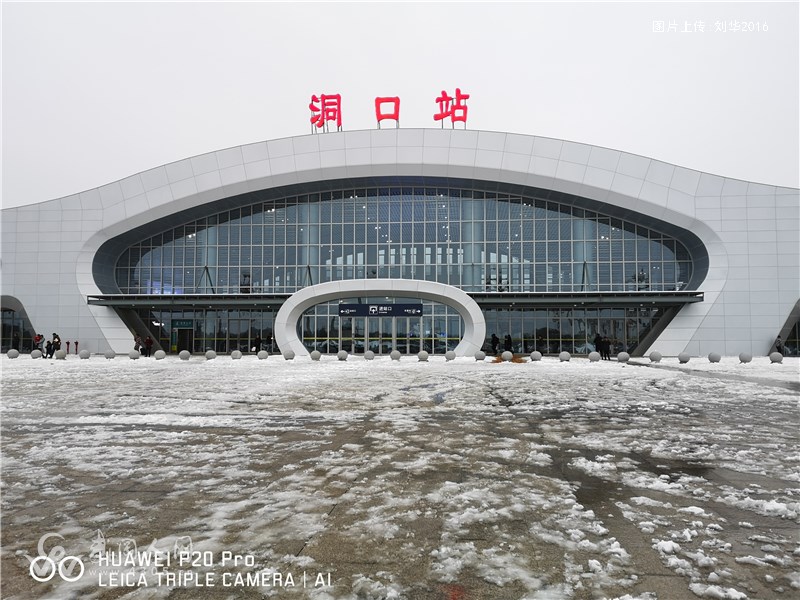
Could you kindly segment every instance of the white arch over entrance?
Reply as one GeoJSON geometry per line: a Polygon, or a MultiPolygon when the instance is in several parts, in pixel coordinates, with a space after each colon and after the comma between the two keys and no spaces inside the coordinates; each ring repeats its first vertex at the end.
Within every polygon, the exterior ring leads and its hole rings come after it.
{"type": "Polygon", "coordinates": [[[327,282],[306,287],[293,294],[282,306],[276,315],[274,336],[281,352],[292,351],[298,356],[307,356],[309,352],[297,335],[297,323],[304,312],[316,305],[333,300],[347,298],[377,296],[408,298],[415,298],[439,302],[455,309],[465,322],[464,336],[454,350],[457,356],[470,356],[482,348],[486,333],[486,324],[484,316],[478,305],[468,294],[453,286],[429,281],[402,279],[370,279],[327,282]]]}

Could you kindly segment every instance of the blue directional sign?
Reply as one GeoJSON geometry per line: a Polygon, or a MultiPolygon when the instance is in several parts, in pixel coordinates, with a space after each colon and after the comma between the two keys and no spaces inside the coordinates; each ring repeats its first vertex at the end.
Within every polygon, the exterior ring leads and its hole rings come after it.
{"type": "Polygon", "coordinates": [[[418,316],[422,315],[423,309],[423,304],[390,304],[339,304],[339,316],[359,317],[368,316],[392,317],[405,316],[418,316]]]}

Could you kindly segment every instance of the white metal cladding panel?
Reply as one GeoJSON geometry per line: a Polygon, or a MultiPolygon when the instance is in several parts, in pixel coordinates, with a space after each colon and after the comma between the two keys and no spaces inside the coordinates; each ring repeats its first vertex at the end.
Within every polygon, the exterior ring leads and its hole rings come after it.
{"type": "MultiPolygon", "coordinates": [[[[85,295],[99,292],[91,278],[91,260],[102,243],[124,231],[190,207],[210,203],[233,194],[325,178],[398,175],[420,175],[494,179],[578,194],[686,227],[699,236],[709,250],[709,274],[702,287],[708,301],[685,308],[655,344],[666,344],[669,352],[698,349],[709,340],[709,332],[700,333],[704,316],[721,313],[729,303],[734,312],[742,305],[737,290],[757,290],[779,300],[776,317],[779,321],[788,317],[788,293],[800,288],[797,270],[782,268],[797,263],[797,253],[787,249],[798,236],[798,191],[715,176],[615,150],[549,138],[494,132],[446,129],[389,129],[308,135],[268,141],[220,150],[151,169],[99,188],[37,205],[3,210],[3,221],[17,223],[12,235],[3,235],[4,289],[32,308],[30,315],[36,328],[71,327],[51,322],[54,315],[37,309],[45,304],[40,284],[31,285],[20,273],[33,274],[35,282],[56,272],[79,289],[66,285],[58,297],[65,315],[85,306],[85,295]],[[40,246],[45,242],[76,246],[75,252],[59,252],[48,259],[46,269],[38,270],[40,246]],[[777,231],[785,235],[779,251],[769,244],[777,231]],[[778,282],[771,277],[780,255],[782,272],[778,282]]],[[[107,345],[121,352],[130,348],[122,324],[108,310],[91,310],[88,318],[81,309],[78,335],[96,339],[99,352],[107,345]],[[91,318],[96,325],[91,332],[85,331],[91,318]]],[[[757,321],[750,329],[748,352],[763,352],[773,321],[757,321]]]]}

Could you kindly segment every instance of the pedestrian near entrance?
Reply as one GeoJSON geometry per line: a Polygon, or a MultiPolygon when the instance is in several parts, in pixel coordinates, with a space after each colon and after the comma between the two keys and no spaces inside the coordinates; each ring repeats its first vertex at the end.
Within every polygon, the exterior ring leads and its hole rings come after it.
{"type": "Polygon", "coordinates": [[[780,354],[784,354],[784,347],[782,339],[780,335],[776,337],[775,346],[776,351],[780,353],[780,354]]]}
{"type": "Polygon", "coordinates": [[[59,350],[61,347],[61,342],[60,338],[57,333],[53,333],[52,341],[53,349],[54,352],[59,350]]]}
{"type": "Polygon", "coordinates": [[[491,336],[491,349],[493,354],[497,356],[500,341],[498,337],[494,332],[491,336]]]}
{"type": "Polygon", "coordinates": [[[262,343],[262,339],[258,334],[254,339],[254,345],[253,350],[257,353],[262,350],[261,349],[262,343]]]}
{"type": "Polygon", "coordinates": [[[610,355],[611,341],[607,336],[603,336],[601,343],[601,348],[600,352],[602,360],[611,360],[610,355]]]}
{"type": "Polygon", "coordinates": [[[601,336],[598,331],[595,336],[593,342],[595,352],[596,351],[601,354],[601,348],[603,340],[602,336],[601,336]]]}
{"type": "Polygon", "coordinates": [[[20,337],[18,333],[16,332],[15,331],[12,337],[12,349],[19,351],[20,349],[20,337]]]}
{"type": "Polygon", "coordinates": [[[137,335],[136,335],[134,339],[134,350],[138,352],[142,352],[142,341],[141,336],[137,335]]]}
{"type": "Polygon", "coordinates": [[[506,334],[504,340],[504,350],[507,351],[512,351],[513,346],[513,342],[511,337],[510,334],[506,334]]]}
{"type": "Polygon", "coordinates": [[[51,340],[48,340],[45,347],[45,354],[46,358],[52,358],[53,356],[55,351],[54,346],[51,340]]]}
{"type": "Polygon", "coordinates": [[[144,351],[143,355],[146,357],[151,357],[152,347],[155,341],[148,335],[144,341],[144,351]]]}

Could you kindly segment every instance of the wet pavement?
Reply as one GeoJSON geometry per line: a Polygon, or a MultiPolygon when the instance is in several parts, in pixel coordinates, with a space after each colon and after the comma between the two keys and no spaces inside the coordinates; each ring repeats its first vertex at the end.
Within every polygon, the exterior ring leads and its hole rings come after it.
{"type": "Polygon", "coordinates": [[[469,361],[393,364],[388,361],[313,364],[243,361],[87,361],[3,363],[2,466],[2,598],[406,598],[411,599],[790,598],[800,590],[798,394],[788,386],[762,378],[696,377],[668,369],[608,363],[477,364],[469,361]],[[37,572],[45,582],[34,580],[29,561],[41,555],[59,561],[61,549],[84,563],[84,575],[37,572]],[[136,562],[122,567],[102,563],[111,553],[136,547],[136,562]],[[170,565],[144,566],[153,556],[171,556],[170,565]]]}

